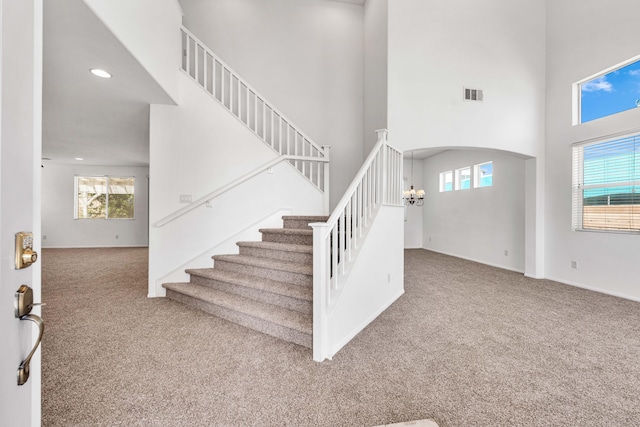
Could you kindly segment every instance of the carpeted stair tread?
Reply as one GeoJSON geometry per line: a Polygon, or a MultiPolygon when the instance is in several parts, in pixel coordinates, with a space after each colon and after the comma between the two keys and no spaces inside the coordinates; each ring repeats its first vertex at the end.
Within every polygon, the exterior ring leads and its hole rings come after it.
{"type": "Polygon", "coordinates": [[[299,299],[306,301],[312,301],[312,288],[308,287],[304,287],[270,279],[234,272],[217,270],[213,268],[207,268],[203,269],[187,269],[186,273],[208,279],[230,283],[235,285],[273,293],[276,294],[299,299]]]}
{"type": "Polygon", "coordinates": [[[306,216],[302,215],[304,216],[283,216],[282,219],[285,220],[307,220],[311,222],[326,222],[329,218],[329,216],[306,216]]]}
{"type": "Polygon", "coordinates": [[[312,333],[312,317],[304,314],[276,306],[220,291],[201,285],[189,283],[167,283],[162,285],[168,290],[197,299],[201,301],[226,308],[249,316],[285,327],[309,335],[312,333]]]}
{"type": "Polygon", "coordinates": [[[302,274],[312,276],[313,272],[313,266],[311,265],[276,260],[265,258],[242,255],[215,255],[212,257],[214,261],[218,260],[251,266],[258,267],[287,272],[302,274]]]}
{"type": "Polygon", "coordinates": [[[313,254],[313,246],[311,245],[290,244],[284,243],[257,241],[256,241],[250,242],[237,242],[238,246],[252,247],[264,249],[277,250],[288,252],[292,252],[309,254],[313,254]]]}
{"type": "Polygon", "coordinates": [[[286,235],[292,235],[313,236],[313,229],[307,229],[285,228],[265,228],[263,229],[259,229],[259,233],[268,233],[286,235]]]}

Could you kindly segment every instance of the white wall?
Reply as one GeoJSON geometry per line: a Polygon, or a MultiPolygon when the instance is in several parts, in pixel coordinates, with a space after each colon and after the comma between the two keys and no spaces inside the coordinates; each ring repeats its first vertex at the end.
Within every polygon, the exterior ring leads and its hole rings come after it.
{"type": "MultiPolygon", "coordinates": [[[[233,237],[244,233],[248,225],[255,224],[254,232],[265,223],[272,223],[273,212],[285,209],[296,215],[317,215],[323,212],[323,194],[287,163],[282,163],[273,169],[273,174],[263,173],[211,202],[211,208],[202,207],[162,227],[153,226],[156,222],[186,205],[180,203],[180,195],[191,195],[193,202],[276,158],[278,154],[185,74],[180,74],[182,101],[179,106],[151,105],[150,154],[150,173],[149,296],[163,296],[162,279],[169,277],[192,261],[198,263],[216,253],[215,249],[233,237]]],[[[205,265],[189,264],[190,267],[212,266],[210,258],[205,265]]]]}
{"type": "MultiPolygon", "coordinates": [[[[404,248],[423,248],[423,207],[413,206],[406,206],[404,209],[404,248]]],[[[423,189],[423,160],[415,159],[413,163],[413,181],[411,172],[412,168],[412,163],[410,158],[403,161],[404,181],[404,190],[409,190],[412,182],[416,190],[423,189]]]]}
{"type": "Polygon", "coordinates": [[[319,145],[331,145],[331,208],[337,203],[363,161],[363,6],[323,0],[212,0],[208,1],[180,0],[185,14],[184,24],[190,30],[278,109],[319,145]]]}
{"type": "Polygon", "coordinates": [[[329,321],[327,337],[330,341],[328,358],[333,355],[404,293],[404,255],[401,231],[402,224],[403,208],[396,206],[381,206],[358,253],[345,284],[334,305],[329,308],[329,321]]]}
{"type": "Polygon", "coordinates": [[[89,7],[104,23],[175,102],[179,101],[179,95],[177,77],[181,59],[181,43],[179,30],[181,25],[182,11],[177,0],[145,0],[123,1],[83,0],[89,7]]]}
{"type": "Polygon", "coordinates": [[[423,248],[508,269],[523,272],[525,265],[525,160],[507,153],[490,150],[449,150],[424,160],[424,176],[425,204],[423,208],[423,248]],[[473,165],[486,162],[493,161],[493,186],[448,192],[439,192],[439,173],[470,166],[473,174],[473,165]],[[508,257],[503,253],[508,250],[508,257]]]}
{"type": "Polygon", "coordinates": [[[130,246],[148,246],[148,179],[149,169],[145,167],[130,167],[46,164],[42,171],[42,247],[107,247],[130,246]],[[89,176],[123,176],[135,178],[135,192],[134,219],[90,220],[74,220],[74,175],[89,176]]]}
{"type": "Polygon", "coordinates": [[[636,16],[640,13],[640,3],[633,0],[613,0],[604,4],[594,0],[547,2],[547,69],[546,220],[546,276],[556,280],[638,300],[640,296],[638,255],[640,251],[640,238],[636,235],[578,232],[571,231],[571,144],[580,141],[638,127],[640,120],[640,108],[572,127],[572,109],[571,88],[573,83],[635,56],[639,54],[636,16]],[[571,269],[571,260],[577,261],[578,269],[571,269]]]}
{"type": "Polygon", "coordinates": [[[495,148],[534,156],[538,155],[544,136],[545,34],[544,12],[545,2],[538,0],[464,0],[435,2],[420,0],[389,1],[389,120],[390,140],[402,149],[446,146],[495,148]],[[463,87],[484,89],[484,102],[463,101],[463,87]]]}
{"type": "Polygon", "coordinates": [[[366,157],[377,141],[375,130],[387,128],[388,58],[388,0],[367,1],[364,6],[364,133],[364,156],[366,157]]]}

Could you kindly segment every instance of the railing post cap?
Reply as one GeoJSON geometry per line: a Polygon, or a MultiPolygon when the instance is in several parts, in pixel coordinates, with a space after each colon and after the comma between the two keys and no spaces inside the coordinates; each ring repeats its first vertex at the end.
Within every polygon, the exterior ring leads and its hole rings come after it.
{"type": "Polygon", "coordinates": [[[377,134],[378,139],[384,139],[386,142],[388,135],[389,131],[388,130],[383,128],[384,129],[379,129],[375,131],[377,134]]]}

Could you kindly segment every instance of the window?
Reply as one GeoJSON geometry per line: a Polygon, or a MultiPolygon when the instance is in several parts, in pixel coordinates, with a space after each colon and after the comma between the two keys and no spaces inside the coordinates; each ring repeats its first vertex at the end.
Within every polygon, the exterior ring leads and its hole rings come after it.
{"type": "Polygon", "coordinates": [[[573,189],[572,212],[572,226],[574,230],[585,230],[635,232],[640,232],[640,133],[584,144],[574,145],[573,152],[572,185],[573,189]]]}
{"type": "Polygon", "coordinates": [[[134,177],[91,177],[75,176],[75,192],[76,196],[75,200],[74,219],[134,219],[134,177]]]}
{"type": "Polygon", "coordinates": [[[578,118],[574,114],[574,124],[583,123],[636,108],[640,105],[640,94],[637,89],[640,82],[640,59],[638,57],[576,84],[578,96],[577,103],[578,118]]]}
{"type": "Polygon", "coordinates": [[[471,178],[470,167],[464,167],[466,168],[457,169],[455,172],[455,189],[458,190],[470,189],[471,178]]]}
{"type": "Polygon", "coordinates": [[[453,189],[453,175],[452,171],[446,171],[448,172],[444,172],[440,173],[440,192],[445,192],[452,191],[453,189]]]}
{"type": "Polygon", "coordinates": [[[492,161],[491,161],[475,165],[474,166],[474,188],[485,187],[492,186],[493,165],[492,161]]]}

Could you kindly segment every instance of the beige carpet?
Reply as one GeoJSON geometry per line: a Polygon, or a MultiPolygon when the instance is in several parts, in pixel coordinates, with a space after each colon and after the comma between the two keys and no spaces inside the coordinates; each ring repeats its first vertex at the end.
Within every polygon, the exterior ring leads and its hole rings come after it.
{"type": "Polygon", "coordinates": [[[43,316],[47,325],[43,345],[43,426],[370,426],[433,418],[440,426],[639,426],[640,422],[640,304],[551,282],[528,279],[519,274],[421,250],[406,250],[406,294],[331,360],[320,364],[311,361],[311,351],[190,309],[172,300],[147,298],[146,249],[43,250],[43,316]]]}

